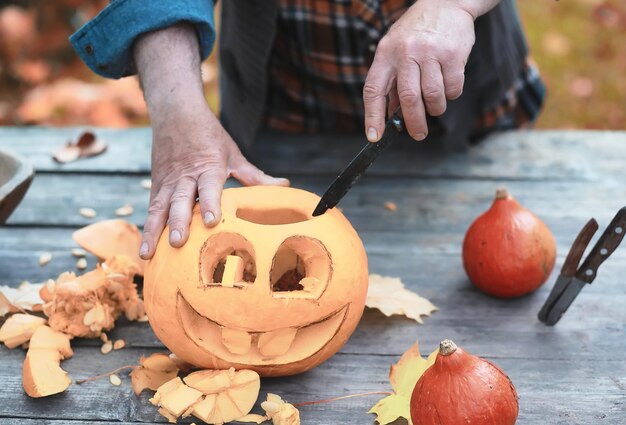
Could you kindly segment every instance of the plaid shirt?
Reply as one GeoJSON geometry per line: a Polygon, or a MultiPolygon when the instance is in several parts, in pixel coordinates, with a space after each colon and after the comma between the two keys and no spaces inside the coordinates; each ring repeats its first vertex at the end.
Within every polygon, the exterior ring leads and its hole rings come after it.
{"type": "MultiPolygon", "coordinates": [[[[363,131],[364,109],[362,97],[363,86],[378,42],[393,24],[415,0],[281,0],[276,36],[269,64],[268,94],[265,115],[266,126],[280,131],[310,133],[323,131],[350,132],[363,131]]],[[[545,89],[535,67],[528,63],[520,72],[518,80],[504,96],[499,105],[482,105],[473,133],[474,138],[481,137],[493,129],[521,127],[531,123],[537,115],[543,102],[545,89]]]]}

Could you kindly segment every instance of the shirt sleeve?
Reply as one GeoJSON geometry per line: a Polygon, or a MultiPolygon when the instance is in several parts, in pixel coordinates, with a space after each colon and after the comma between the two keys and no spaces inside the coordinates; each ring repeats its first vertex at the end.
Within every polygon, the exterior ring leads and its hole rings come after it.
{"type": "Polygon", "coordinates": [[[69,40],[80,57],[95,73],[108,78],[119,78],[136,73],[136,67],[133,60],[132,47],[137,37],[144,33],[168,27],[178,22],[185,21],[193,24],[197,32],[202,60],[206,59],[212,50],[215,41],[214,0],[178,0],[156,1],[134,0],[113,0],[109,5],[72,35],[69,40]]]}

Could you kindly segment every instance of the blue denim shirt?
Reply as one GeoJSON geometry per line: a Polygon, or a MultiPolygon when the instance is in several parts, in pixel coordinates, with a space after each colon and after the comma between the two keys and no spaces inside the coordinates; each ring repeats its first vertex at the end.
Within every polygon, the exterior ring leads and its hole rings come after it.
{"type": "Polygon", "coordinates": [[[81,58],[95,73],[108,78],[118,78],[137,73],[133,58],[132,49],[135,39],[141,34],[170,26],[181,21],[190,22],[195,26],[198,36],[202,61],[207,58],[213,47],[216,34],[214,20],[214,0],[159,0],[155,1],[137,0],[113,0],[107,7],[70,37],[72,45],[81,58]]]}

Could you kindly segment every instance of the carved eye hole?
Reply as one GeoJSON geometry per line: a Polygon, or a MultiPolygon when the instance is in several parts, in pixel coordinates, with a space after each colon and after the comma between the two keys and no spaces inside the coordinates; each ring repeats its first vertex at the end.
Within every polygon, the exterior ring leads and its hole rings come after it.
{"type": "Polygon", "coordinates": [[[234,233],[221,233],[208,238],[200,252],[200,280],[204,286],[243,287],[250,285],[256,280],[256,268],[254,256],[254,251],[251,244],[241,235],[234,233]]]}
{"type": "Polygon", "coordinates": [[[276,298],[309,298],[316,299],[320,297],[328,284],[332,272],[330,256],[322,243],[315,239],[303,236],[293,236],[286,239],[279,247],[274,257],[270,274],[270,284],[272,295],[276,298]]]}

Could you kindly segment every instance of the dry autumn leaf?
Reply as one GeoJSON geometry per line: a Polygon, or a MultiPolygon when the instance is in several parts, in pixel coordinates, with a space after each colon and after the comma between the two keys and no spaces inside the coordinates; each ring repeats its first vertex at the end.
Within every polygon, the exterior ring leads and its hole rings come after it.
{"type": "Polygon", "coordinates": [[[14,288],[6,286],[0,286],[0,317],[2,317],[6,314],[25,310],[36,311],[41,311],[43,301],[39,293],[45,284],[41,283],[37,284],[32,284],[28,282],[23,282],[18,288],[14,288]]]}
{"type": "Polygon", "coordinates": [[[46,323],[46,319],[41,317],[28,314],[23,314],[15,314],[8,318],[0,328],[0,342],[2,342],[10,349],[17,347],[29,341],[36,330],[38,328],[46,323]]]}
{"type": "Polygon", "coordinates": [[[140,258],[138,254],[141,241],[141,234],[136,226],[122,219],[111,219],[97,222],[82,228],[74,232],[72,236],[75,242],[84,249],[101,259],[105,259],[119,255],[124,255],[132,259],[139,269],[139,275],[143,275],[145,261],[140,258]]]}
{"type": "Polygon", "coordinates": [[[396,314],[403,315],[420,323],[423,323],[421,316],[427,316],[438,309],[430,301],[406,289],[400,279],[395,277],[387,277],[372,273],[369,277],[369,285],[366,303],[366,307],[379,309],[384,315],[389,316],[396,314]]]}
{"type": "Polygon", "coordinates": [[[132,388],[137,396],[145,389],[149,389],[155,391],[161,386],[174,378],[178,375],[179,369],[176,364],[167,354],[159,353],[155,353],[148,357],[142,357],[140,360],[140,366],[136,368],[130,373],[131,378],[132,388]]]}
{"type": "Polygon", "coordinates": [[[67,163],[75,161],[80,158],[95,156],[104,152],[107,148],[107,144],[97,137],[91,132],[84,132],[79,136],[77,141],[70,141],[68,142],[54,153],[53,158],[60,163],[67,163]]]}
{"type": "Polygon", "coordinates": [[[407,419],[410,425],[410,399],[415,385],[425,370],[433,364],[437,355],[437,350],[430,354],[427,359],[422,358],[419,349],[418,341],[403,354],[398,362],[390,367],[389,377],[390,383],[393,389],[393,394],[386,397],[377,402],[368,412],[377,415],[376,421],[381,425],[389,424],[400,417],[407,419]]]}

